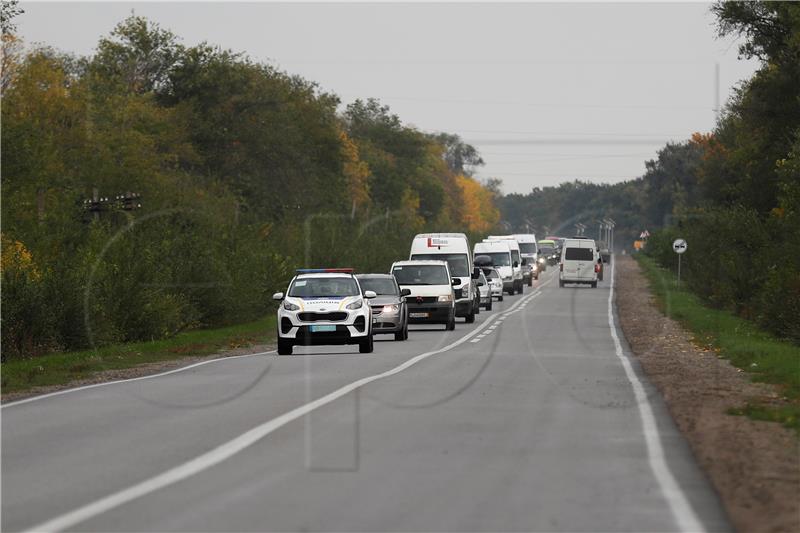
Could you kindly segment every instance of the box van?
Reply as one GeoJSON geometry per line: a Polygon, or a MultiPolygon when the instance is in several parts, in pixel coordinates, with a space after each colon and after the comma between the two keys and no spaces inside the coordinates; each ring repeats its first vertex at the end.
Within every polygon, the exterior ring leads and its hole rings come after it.
{"type": "MultiPolygon", "coordinates": [[[[489,235],[483,242],[498,241],[508,242],[512,256],[512,264],[515,292],[522,293],[523,291],[523,260],[518,241],[511,235],[489,235]]],[[[524,261],[527,265],[527,260],[524,261]]]]}
{"type": "Polygon", "coordinates": [[[520,247],[521,257],[526,260],[527,264],[523,270],[523,281],[531,287],[533,279],[538,279],[540,271],[546,270],[546,262],[540,260],[538,246],[535,234],[514,234],[513,236],[518,242],[520,247]]]}
{"type": "Polygon", "coordinates": [[[460,279],[460,284],[454,286],[456,316],[465,318],[467,323],[475,322],[475,316],[480,310],[480,298],[476,281],[479,274],[474,271],[472,252],[468,238],[462,233],[428,233],[416,235],[412,242],[409,260],[440,260],[447,261],[451,277],[460,279]]]}
{"type": "Polygon", "coordinates": [[[488,256],[491,260],[491,266],[497,270],[501,277],[503,284],[503,291],[513,295],[515,291],[514,275],[512,266],[513,262],[509,240],[498,240],[496,241],[486,241],[475,244],[473,249],[474,257],[473,259],[479,256],[488,256]]]}
{"type": "Polygon", "coordinates": [[[597,263],[598,259],[597,246],[593,239],[566,239],[563,246],[561,254],[559,280],[559,286],[563,288],[566,283],[589,284],[594,288],[597,286],[598,272],[597,263]]]}
{"type": "Polygon", "coordinates": [[[415,261],[397,261],[392,266],[390,272],[395,278],[401,290],[408,289],[409,293],[406,297],[409,323],[436,323],[445,324],[445,330],[455,330],[455,318],[456,314],[455,305],[456,300],[453,286],[461,283],[458,278],[452,277],[447,262],[435,260],[415,261]]]}

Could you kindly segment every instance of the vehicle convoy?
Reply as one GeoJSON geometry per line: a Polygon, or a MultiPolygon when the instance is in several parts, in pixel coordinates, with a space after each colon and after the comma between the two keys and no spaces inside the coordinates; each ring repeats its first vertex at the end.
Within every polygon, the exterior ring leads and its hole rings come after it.
{"type": "Polygon", "coordinates": [[[500,241],[508,243],[511,252],[514,283],[514,292],[511,292],[512,296],[515,292],[522,293],[524,284],[522,268],[524,267],[523,263],[527,264],[527,260],[522,259],[519,244],[513,236],[509,235],[493,236],[491,235],[482,242],[500,241]]]}
{"type": "Polygon", "coordinates": [[[447,262],[438,260],[411,260],[395,262],[391,268],[391,273],[395,278],[401,290],[408,289],[409,293],[406,299],[410,323],[431,323],[445,324],[445,330],[455,330],[456,304],[455,292],[453,287],[461,283],[460,278],[452,277],[447,262]]]}
{"type": "Polygon", "coordinates": [[[365,300],[371,300],[378,295],[369,289],[363,292],[357,279],[350,268],[332,269],[298,269],[286,293],[280,292],[274,294],[273,299],[281,302],[277,314],[277,325],[278,355],[291,355],[295,345],[329,345],[358,344],[360,353],[369,353],[373,352],[372,321],[372,309],[365,300]]]}
{"type": "Polygon", "coordinates": [[[480,302],[483,307],[488,311],[492,310],[493,305],[493,301],[492,296],[491,287],[482,269],[479,274],[479,278],[477,282],[478,287],[480,295],[480,302]]]}
{"type": "Polygon", "coordinates": [[[531,286],[533,279],[538,279],[539,273],[546,270],[547,264],[543,256],[539,253],[538,246],[535,234],[514,234],[513,236],[519,244],[521,256],[523,260],[523,274],[524,282],[531,286]]]}
{"type": "Polygon", "coordinates": [[[546,239],[538,242],[539,256],[539,260],[544,259],[548,265],[553,265],[558,264],[561,255],[557,253],[556,241],[552,240],[546,239]]]}
{"type": "Polygon", "coordinates": [[[410,289],[400,289],[394,277],[390,274],[358,274],[356,277],[362,289],[362,293],[366,291],[373,291],[378,295],[369,302],[372,308],[373,326],[373,334],[393,334],[396,341],[408,340],[408,311],[405,297],[410,294],[410,289]]]}
{"type": "Polygon", "coordinates": [[[513,267],[513,261],[509,241],[503,240],[497,241],[485,241],[475,244],[473,249],[474,257],[474,261],[479,262],[480,268],[489,267],[493,267],[499,272],[502,282],[502,290],[513,296],[516,290],[517,284],[513,267]],[[481,261],[477,260],[481,257],[481,261]]]}
{"type": "Polygon", "coordinates": [[[559,276],[559,286],[564,287],[566,283],[583,284],[588,284],[595,288],[598,280],[598,258],[597,247],[594,240],[585,238],[566,239],[562,251],[559,276]]]}
{"type": "Polygon", "coordinates": [[[465,318],[467,323],[475,322],[475,316],[480,310],[480,298],[476,282],[477,274],[474,270],[473,259],[469,241],[464,233],[427,233],[416,235],[412,242],[409,260],[440,260],[447,261],[451,277],[459,279],[459,283],[454,286],[456,316],[465,318]]]}

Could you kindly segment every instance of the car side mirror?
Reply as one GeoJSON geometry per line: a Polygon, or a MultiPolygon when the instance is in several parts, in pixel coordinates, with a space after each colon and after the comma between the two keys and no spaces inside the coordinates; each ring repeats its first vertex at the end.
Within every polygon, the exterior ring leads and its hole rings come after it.
{"type": "Polygon", "coordinates": [[[527,259],[522,259],[521,265],[522,264],[524,266],[528,264],[528,263],[527,259]]]}
{"type": "Polygon", "coordinates": [[[411,293],[410,289],[406,288],[402,288],[400,292],[400,296],[403,297],[409,296],[411,293]]]}
{"type": "Polygon", "coordinates": [[[518,268],[519,266],[519,262],[515,261],[514,263],[513,261],[513,266],[514,268],[518,268]]]}
{"type": "Polygon", "coordinates": [[[460,279],[456,278],[452,278],[451,281],[451,285],[454,286],[458,285],[461,283],[460,279]]]}
{"type": "Polygon", "coordinates": [[[377,297],[377,295],[374,291],[368,290],[364,292],[364,297],[368,299],[372,299],[377,297]]]}
{"type": "Polygon", "coordinates": [[[478,287],[481,287],[485,285],[482,281],[478,281],[477,284],[478,287]]]}
{"type": "Polygon", "coordinates": [[[277,292],[272,295],[273,300],[280,301],[284,299],[284,293],[282,292],[277,292]]]}

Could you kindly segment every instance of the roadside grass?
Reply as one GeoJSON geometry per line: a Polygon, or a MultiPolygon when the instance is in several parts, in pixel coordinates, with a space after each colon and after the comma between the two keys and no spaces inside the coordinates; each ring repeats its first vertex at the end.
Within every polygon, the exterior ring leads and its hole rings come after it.
{"type": "Polygon", "coordinates": [[[7,361],[0,366],[0,382],[3,394],[26,391],[35,387],[64,385],[74,381],[90,378],[98,372],[132,368],[146,364],[207,355],[267,342],[275,338],[276,321],[274,314],[256,321],[214,329],[195,330],[181,333],[171,338],[157,341],[110,345],[91,350],[48,354],[31,358],[7,361]]]}
{"type": "Polygon", "coordinates": [[[661,309],[666,315],[676,320],[693,333],[696,343],[713,350],[747,373],[753,380],[778,385],[784,399],[773,399],[769,398],[731,410],[731,414],[745,415],[758,420],[776,421],[800,433],[800,347],[789,342],[778,339],[760,329],[754,324],[725,311],[710,308],[684,286],[679,286],[675,274],[662,268],[651,258],[638,253],[635,257],[640,264],[661,309]]]}

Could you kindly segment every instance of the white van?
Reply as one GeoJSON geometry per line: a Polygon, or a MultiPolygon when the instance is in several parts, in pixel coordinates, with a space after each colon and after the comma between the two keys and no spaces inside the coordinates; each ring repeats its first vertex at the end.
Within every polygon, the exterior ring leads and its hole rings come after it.
{"type": "Polygon", "coordinates": [[[559,286],[563,288],[566,283],[589,284],[594,288],[597,286],[598,270],[598,258],[597,247],[595,241],[591,239],[566,239],[563,245],[560,263],[559,286]]]}
{"type": "Polygon", "coordinates": [[[442,260],[448,263],[451,277],[460,279],[460,284],[454,286],[455,296],[455,308],[456,316],[465,318],[467,323],[475,322],[475,315],[480,311],[480,297],[476,281],[479,274],[474,271],[472,252],[468,238],[462,233],[430,233],[416,235],[412,242],[409,260],[442,260]]]}
{"type": "Polygon", "coordinates": [[[531,286],[534,279],[538,279],[540,272],[546,270],[546,262],[539,259],[538,246],[535,234],[514,234],[513,236],[518,242],[520,247],[521,257],[526,260],[527,265],[523,269],[523,278],[524,282],[531,286]]]}
{"type": "Polygon", "coordinates": [[[513,295],[515,291],[514,276],[512,264],[513,263],[509,241],[503,240],[486,241],[475,244],[473,250],[474,255],[473,260],[479,256],[488,256],[491,260],[491,266],[497,270],[501,277],[503,284],[503,291],[513,295]]]}
{"type": "Polygon", "coordinates": [[[459,279],[451,276],[447,262],[435,260],[414,261],[397,261],[392,266],[390,272],[395,278],[401,290],[408,289],[410,293],[406,297],[409,319],[409,323],[434,323],[445,324],[445,330],[455,330],[455,294],[453,288],[454,284],[460,283],[459,279]]]}
{"type": "Polygon", "coordinates": [[[503,241],[508,242],[512,256],[512,265],[514,281],[514,292],[523,293],[523,261],[518,241],[511,235],[489,235],[483,242],[498,241],[503,241]]]}

